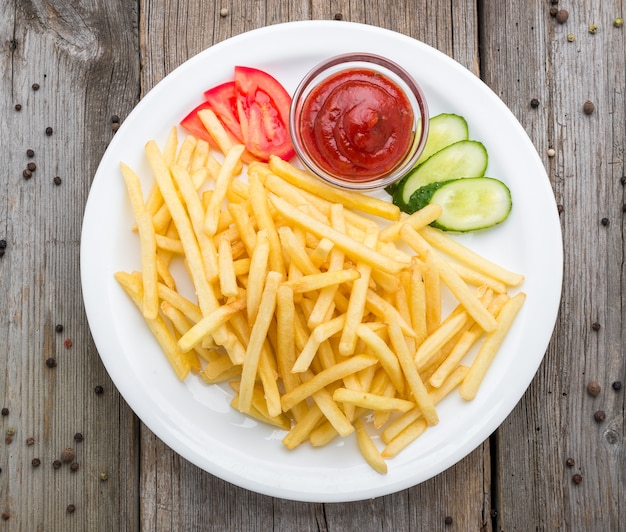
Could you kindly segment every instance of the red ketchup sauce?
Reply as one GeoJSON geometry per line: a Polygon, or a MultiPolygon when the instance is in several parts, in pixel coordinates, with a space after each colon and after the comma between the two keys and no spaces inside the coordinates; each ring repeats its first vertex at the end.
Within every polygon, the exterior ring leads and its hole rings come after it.
{"type": "Polygon", "coordinates": [[[303,104],[300,126],[303,144],[309,155],[326,172],[342,179],[354,181],[369,181],[387,173],[395,167],[405,158],[413,139],[413,111],[407,96],[395,82],[380,73],[368,69],[354,68],[334,74],[313,89],[303,104]]]}

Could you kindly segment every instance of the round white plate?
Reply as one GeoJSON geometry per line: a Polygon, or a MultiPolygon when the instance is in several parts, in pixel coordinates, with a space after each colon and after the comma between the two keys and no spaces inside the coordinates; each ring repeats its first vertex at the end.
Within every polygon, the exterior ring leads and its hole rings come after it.
{"type": "Polygon", "coordinates": [[[557,315],[562,281],[562,242],[558,215],[551,187],[537,152],[519,123],[499,98],[474,75],[447,56],[418,41],[390,31],[364,25],[335,21],[305,21],[265,27],[224,41],[195,56],[167,76],[131,112],[109,146],[96,173],[86,207],[81,242],[81,272],[85,306],[94,341],[111,378],[130,407],[157,436],[181,456],[205,470],[229,482],[263,494],[300,501],[333,502],[364,499],[388,494],[417,484],[447,469],[472,451],[496,429],[515,406],[533,378],[547,348],[557,315]],[[138,236],[130,230],[134,218],[118,168],[121,160],[140,173],[146,191],[151,179],[143,149],[145,142],[153,138],[162,146],[171,127],[200,102],[204,90],[232,78],[234,66],[238,64],[264,69],[276,77],[291,93],[309,68],[331,55],[355,51],[372,52],[392,58],[413,74],[424,90],[432,116],[441,112],[459,113],[469,121],[470,137],[484,142],[491,157],[487,174],[507,182],[515,205],[507,222],[488,231],[458,237],[473,249],[508,268],[524,274],[527,300],[474,401],[466,403],[454,393],[438,406],[441,421],[390,462],[388,475],[376,474],[360,456],[353,438],[346,438],[318,450],[306,444],[291,452],[281,444],[282,432],[257,424],[229,407],[231,394],[227,386],[207,386],[191,375],[184,383],[178,381],[144,322],[113,276],[116,271],[140,269],[138,236]]]}

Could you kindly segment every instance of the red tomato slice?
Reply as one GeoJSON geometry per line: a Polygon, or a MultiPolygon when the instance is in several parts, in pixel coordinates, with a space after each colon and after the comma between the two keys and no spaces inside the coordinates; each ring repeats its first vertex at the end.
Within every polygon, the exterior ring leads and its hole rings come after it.
{"type": "Polygon", "coordinates": [[[242,133],[237,110],[237,98],[234,81],[230,81],[217,86],[204,92],[204,95],[211,108],[222,123],[239,143],[243,142],[242,133]]]}
{"type": "Polygon", "coordinates": [[[289,133],[289,114],[291,98],[285,89],[275,78],[263,71],[249,67],[235,66],[235,84],[237,99],[237,108],[239,121],[244,142],[248,151],[255,156],[262,160],[267,161],[271,155],[276,155],[285,160],[289,160],[294,157],[295,153],[289,133]]]}
{"type": "Polygon", "coordinates": [[[202,110],[211,108],[208,102],[205,101],[199,105],[184,118],[179,124],[190,134],[199,139],[202,139],[208,142],[211,146],[216,147],[216,143],[209,134],[201,120],[198,116],[198,112],[202,110]]]}

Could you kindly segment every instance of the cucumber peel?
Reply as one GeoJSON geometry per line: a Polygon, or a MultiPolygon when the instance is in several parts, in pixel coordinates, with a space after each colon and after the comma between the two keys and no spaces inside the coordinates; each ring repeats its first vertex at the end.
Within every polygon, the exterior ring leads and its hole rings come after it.
{"type": "Polygon", "coordinates": [[[482,177],[486,170],[488,162],[487,150],[481,142],[473,140],[463,140],[452,144],[440,150],[416,167],[399,182],[393,193],[392,200],[401,210],[409,213],[413,212],[408,207],[409,200],[416,190],[431,183],[448,181],[454,179],[466,177],[482,177]]]}
{"type": "Polygon", "coordinates": [[[442,214],[430,225],[446,231],[465,232],[488,228],[503,222],[508,216],[512,207],[512,202],[510,190],[502,181],[489,177],[471,177],[431,183],[416,190],[412,195],[409,202],[412,209],[418,210],[429,204],[439,204],[442,208],[442,214]]]}

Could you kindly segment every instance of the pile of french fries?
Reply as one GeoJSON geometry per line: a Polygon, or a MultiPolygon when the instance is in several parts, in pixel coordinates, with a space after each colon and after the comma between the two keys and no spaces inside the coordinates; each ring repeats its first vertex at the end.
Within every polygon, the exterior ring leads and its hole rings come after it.
{"type": "Polygon", "coordinates": [[[161,149],[154,140],[146,143],[145,152],[154,180],[150,190],[142,190],[142,180],[123,162],[120,167],[134,213],[141,250],[141,271],[115,273],[117,280],[137,306],[180,380],[193,373],[208,383],[229,383],[233,390],[233,408],[285,431],[283,443],[290,450],[305,442],[317,447],[354,432],[363,457],[378,473],[387,473],[387,462],[439,420],[436,405],[456,388],[463,399],[472,400],[525,299],[524,292],[510,293],[524,278],[478,255],[429,224],[439,216],[442,208],[433,204],[408,217],[390,203],[367,195],[332,188],[303,170],[275,157],[267,163],[252,162],[241,145],[233,144],[210,110],[202,119],[220,150],[189,135],[180,141],[175,127],[161,149]],[[185,297],[177,287],[171,265],[182,258],[196,297],[185,297]],[[446,311],[444,292],[454,297],[453,309],[446,311]]]}

